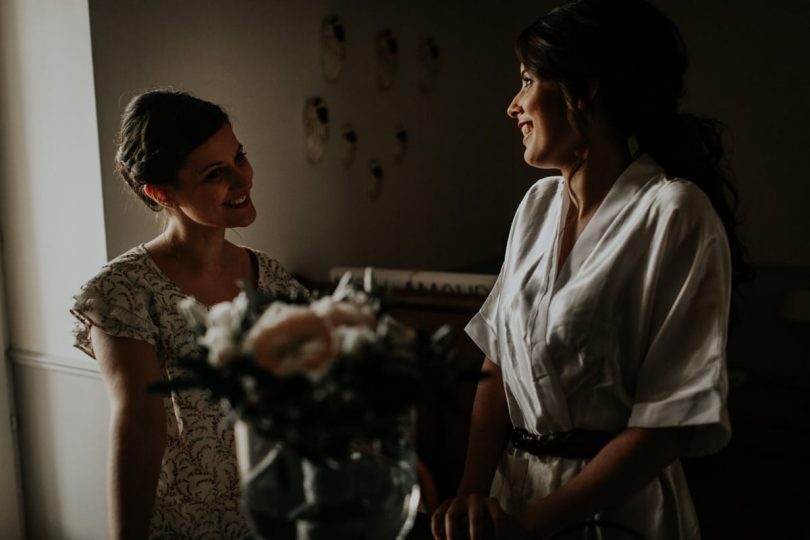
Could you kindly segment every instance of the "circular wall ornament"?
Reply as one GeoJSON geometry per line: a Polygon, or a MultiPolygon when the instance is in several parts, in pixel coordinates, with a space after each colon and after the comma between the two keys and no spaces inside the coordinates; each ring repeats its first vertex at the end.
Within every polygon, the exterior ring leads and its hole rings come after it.
{"type": "Polygon", "coordinates": [[[377,34],[375,45],[377,58],[377,84],[379,89],[386,90],[392,86],[394,81],[398,65],[398,45],[397,40],[391,30],[385,29],[377,34]]]}
{"type": "Polygon", "coordinates": [[[329,112],[325,101],[319,97],[313,97],[306,100],[303,117],[303,122],[305,141],[305,151],[306,159],[311,163],[317,163],[322,161],[329,134],[329,112]]]}
{"type": "Polygon", "coordinates": [[[376,160],[373,159],[368,162],[368,179],[367,194],[370,200],[376,200],[380,197],[382,189],[382,185],[384,173],[382,165],[376,160]]]}
{"type": "Polygon", "coordinates": [[[345,28],[337,16],[331,15],[323,19],[320,32],[322,65],[324,76],[327,81],[334,81],[339,77],[346,57],[346,37],[345,28]]]}
{"type": "Polygon", "coordinates": [[[354,163],[358,144],[358,138],[355,128],[350,124],[344,124],[342,131],[343,144],[342,159],[344,166],[348,168],[354,163]]]}
{"type": "Polygon", "coordinates": [[[422,92],[429,93],[433,88],[438,77],[439,71],[439,62],[440,54],[438,46],[432,37],[426,37],[420,42],[418,51],[419,67],[419,86],[422,92]]]}

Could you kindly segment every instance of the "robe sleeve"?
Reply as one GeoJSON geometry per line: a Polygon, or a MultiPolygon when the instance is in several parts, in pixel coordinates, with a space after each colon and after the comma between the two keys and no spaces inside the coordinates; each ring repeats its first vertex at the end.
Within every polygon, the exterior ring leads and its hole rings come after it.
{"type": "MultiPolygon", "coordinates": [[[[726,403],[728,387],[725,360],[730,291],[730,257],[725,232],[706,199],[697,200],[696,208],[676,208],[663,217],[653,244],[647,288],[650,310],[648,347],[641,363],[635,390],[635,399],[628,425],[632,427],[650,427],[696,426],[694,436],[687,451],[690,456],[706,454],[718,450],[727,443],[731,433],[726,403]]],[[[696,198],[692,195],[685,202],[694,203],[696,198]]]]}
{"type": "Polygon", "coordinates": [[[479,311],[470,321],[465,327],[465,331],[482,352],[496,365],[500,365],[497,332],[497,314],[500,297],[505,264],[504,264],[490,293],[479,311]]]}

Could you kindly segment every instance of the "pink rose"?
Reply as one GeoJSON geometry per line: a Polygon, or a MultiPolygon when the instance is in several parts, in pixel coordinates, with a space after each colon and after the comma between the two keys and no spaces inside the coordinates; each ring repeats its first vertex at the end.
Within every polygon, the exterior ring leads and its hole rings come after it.
{"type": "Polygon", "coordinates": [[[248,337],[248,344],[253,350],[258,365],[276,375],[281,376],[297,373],[307,373],[316,375],[328,368],[334,356],[332,335],[324,320],[313,312],[305,309],[299,309],[287,314],[279,320],[267,325],[257,324],[248,337]]]}

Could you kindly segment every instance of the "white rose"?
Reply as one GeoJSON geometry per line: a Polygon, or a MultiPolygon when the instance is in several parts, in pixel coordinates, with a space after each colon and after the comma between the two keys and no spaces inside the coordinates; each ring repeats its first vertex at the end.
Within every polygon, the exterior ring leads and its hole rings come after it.
{"type": "Polygon", "coordinates": [[[241,324],[242,320],[242,313],[240,313],[238,307],[231,302],[221,302],[211,307],[208,314],[208,325],[211,326],[224,328],[231,332],[235,332],[241,324]]]}
{"type": "Polygon", "coordinates": [[[375,342],[376,338],[376,334],[374,330],[367,326],[341,326],[333,330],[332,334],[338,351],[342,353],[350,355],[356,353],[358,348],[367,343],[375,342]]]}
{"type": "Polygon", "coordinates": [[[311,306],[312,311],[323,318],[328,325],[332,327],[347,326],[360,326],[373,327],[375,323],[375,319],[373,309],[368,305],[360,305],[350,301],[336,301],[332,296],[327,296],[315,301],[311,306]]]}
{"type": "Polygon", "coordinates": [[[237,355],[239,351],[234,342],[233,334],[226,328],[219,326],[209,326],[204,336],[199,339],[199,343],[207,348],[209,352],[208,360],[213,366],[223,367],[232,361],[237,355]]]}

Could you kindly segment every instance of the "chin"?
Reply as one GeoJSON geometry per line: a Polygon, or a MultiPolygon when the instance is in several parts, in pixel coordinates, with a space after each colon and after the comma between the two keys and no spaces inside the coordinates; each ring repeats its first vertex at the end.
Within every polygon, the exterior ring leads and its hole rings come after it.
{"type": "Polygon", "coordinates": [[[255,220],[257,215],[255,210],[253,210],[251,214],[245,218],[239,226],[240,227],[247,227],[251,225],[255,220]]]}
{"type": "Polygon", "coordinates": [[[232,219],[227,227],[228,228],[242,228],[247,227],[255,221],[257,214],[255,209],[251,207],[250,209],[245,209],[244,214],[237,219],[232,219]]]}
{"type": "Polygon", "coordinates": [[[527,164],[536,168],[550,170],[561,170],[561,164],[565,162],[556,155],[560,152],[554,152],[549,149],[538,149],[526,148],[524,155],[524,159],[527,164]]]}
{"type": "Polygon", "coordinates": [[[529,165],[536,168],[540,168],[544,169],[549,168],[554,168],[549,165],[547,160],[543,156],[532,150],[527,148],[524,154],[524,161],[529,165]]]}

